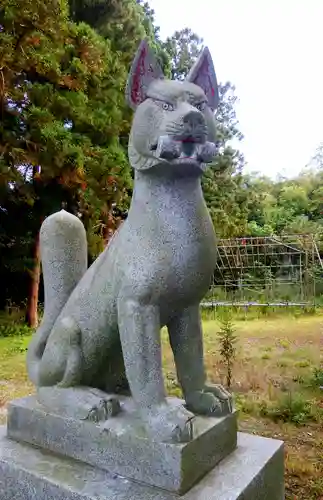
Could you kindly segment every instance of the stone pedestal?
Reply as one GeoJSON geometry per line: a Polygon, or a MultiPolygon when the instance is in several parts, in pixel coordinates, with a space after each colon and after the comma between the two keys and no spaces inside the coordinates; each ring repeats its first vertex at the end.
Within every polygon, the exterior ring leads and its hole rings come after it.
{"type": "Polygon", "coordinates": [[[0,500],[176,500],[181,499],[188,500],[284,500],[284,483],[283,478],[284,468],[283,445],[280,441],[243,434],[238,434],[238,448],[210,472],[195,486],[181,497],[174,493],[137,483],[120,476],[90,466],[75,460],[61,457],[31,446],[10,440],[5,436],[6,431],[3,426],[0,430],[0,500]]]}
{"type": "MultiPolygon", "coordinates": [[[[283,442],[237,433],[236,413],[223,418],[197,418],[194,439],[189,443],[177,445],[154,442],[147,437],[141,424],[136,417],[130,397],[123,400],[123,413],[103,424],[76,420],[45,412],[33,396],[11,402],[9,408],[7,429],[0,426],[0,500],[174,500],[180,498],[187,500],[284,500],[284,469],[283,442]]],[[[179,404],[180,400],[171,400],[170,404],[179,404]]]]}
{"type": "MultiPolygon", "coordinates": [[[[177,444],[156,442],[147,437],[145,429],[136,414],[132,398],[119,398],[123,409],[121,413],[101,424],[64,417],[51,413],[47,413],[37,401],[35,395],[10,402],[8,410],[8,418],[7,431],[8,437],[20,442],[24,442],[66,457],[72,458],[119,475],[154,486],[178,493],[184,493],[217,464],[234,450],[237,444],[237,412],[221,418],[196,417],[193,440],[189,443],[177,444]]],[[[170,398],[168,402],[172,405],[182,404],[182,400],[170,398]]]]}

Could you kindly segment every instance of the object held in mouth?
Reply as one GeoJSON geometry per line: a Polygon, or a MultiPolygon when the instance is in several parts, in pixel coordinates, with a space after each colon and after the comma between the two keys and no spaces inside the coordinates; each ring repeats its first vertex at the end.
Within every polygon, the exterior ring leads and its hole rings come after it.
{"type": "Polygon", "coordinates": [[[202,163],[212,163],[217,153],[217,146],[212,142],[205,142],[204,144],[200,144],[195,141],[189,140],[181,141],[172,139],[170,136],[161,136],[158,141],[157,145],[153,147],[157,158],[168,160],[173,160],[177,158],[185,159],[195,159],[202,163]]]}

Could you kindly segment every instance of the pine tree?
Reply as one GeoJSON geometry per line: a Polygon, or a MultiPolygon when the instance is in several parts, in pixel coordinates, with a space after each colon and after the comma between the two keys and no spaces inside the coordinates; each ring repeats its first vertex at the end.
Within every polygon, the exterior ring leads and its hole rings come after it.
{"type": "Polygon", "coordinates": [[[123,89],[127,71],[111,48],[111,44],[85,24],[73,24],[68,17],[68,6],[65,0],[5,0],[0,14],[0,69],[0,103],[1,109],[0,140],[0,191],[8,193],[6,186],[11,185],[22,205],[30,210],[36,223],[33,228],[33,265],[30,269],[31,277],[31,290],[29,298],[28,320],[33,326],[37,323],[33,298],[38,294],[39,268],[38,229],[44,217],[65,203],[74,211],[80,211],[88,225],[99,214],[109,214],[115,205],[122,205],[131,181],[128,163],[118,138],[123,127],[123,117],[120,109],[124,100],[123,89]]]}
{"type": "Polygon", "coordinates": [[[172,36],[167,38],[163,45],[164,48],[169,55],[171,60],[171,75],[172,79],[184,80],[203,47],[203,40],[189,28],[185,28],[180,31],[176,31],[172,36]]]}
{"type": "Polygon", "coordinates": [[[140,40],[146,36],[144,24],[144,15],[142,9],[135,0],[124,0],[121,2],[118,0],[69,0],[71,19],[77,23],[83,22],[89,25],[99,34],[109,41],[111,49],[114,53],[118,53],[119,61],[128,67],[131,63],[140,40]]]}
{"type": "MultiPolygon", "coordinates": [[[[150,8],[148,3],[141,0],[125,0],[121,2],[118,0],[69,0],[70,10],[72,19],[76,22],[86,22],[102,36],[109,41],[112,51],[118,55],[119,63],[125,66],[129,70],[134,57],[140,42],[144,38],[148,40],[150,45],[155,52],[160,63],[164,70],[165,74],[169,75],[169,58],[159,38],[159,28],[155,26],[154,11],[150,8]]],[[[126,155],[133,113],[124,100],[120,105],[120,111],[123,117],[123,126],[120,132],[120,141],[124,148],[126,155]]]]}

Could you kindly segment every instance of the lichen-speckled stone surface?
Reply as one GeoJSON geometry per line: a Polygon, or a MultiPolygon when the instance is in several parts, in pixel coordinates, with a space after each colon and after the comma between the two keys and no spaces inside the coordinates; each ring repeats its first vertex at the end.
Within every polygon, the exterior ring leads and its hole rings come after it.
{"type": "Polygon", "coordinates": [[[103,393],[118,393],[120,387],[130,389],[141,419],[152,439],[164,442],[187,442],[193,439],[192,425],[195,415],[223,416],[232,413],[232,398],[225,388],[207,383],[204,365],[202,324],[199,305],[209,287],[216,264],[216,239],[212,221],[203,196],[200,179],[207,165],[211,164],[217,152],[215,110],[218,103],[218,86],[210,51],[205,47],[184,81],[171,81],[164,78],[155,56],[144,40],[140,45],[130,71],[126,94],[129,104],[136,109],[129,139],[129,158],[135,174],[133,194],[128,216],[103,252],[90,267],[86,270],[86,244],[84,228],[78,218],[64,211],[53,214],[44,221],[40,233],[41,258],[44,270],[45,306],[44,320],[34,335],[28,349],[27,362],[29,377],[37,387],[38,399],[48,411],[59,411],[72,418],[105,420],[109,413],[118,411],[118,402],[110,403],[103,393]],[[160,329],[165,326],[168,330],[178,377],[186,405],[171,406],[167,404],[162,367],[160,329]]]}
{"type": "MultiPolygon", "coordinates": [[[[236,448],[237,436],[237,416],[236,412],[221,418],[197,417],[194,423],[195,429],[195,438],[188,443],[178,444],[163,443],[149,439],[142,423],[136,414],[132,398],[121,398],[122,411],[117,418],[112,418],[105,423],[97,424],[91,422],[65,418],[60,415],[46,413],[35,397],[31,396],[11,402],[8,409],[8,436],[18,441],[23,441],[47,450],[76,459],[120,475],[169,490],[182,493],[186,491],[218,463],[236,448]]],[[[183,402],[174,398],[169,400],[169,405],[177,405],[183,402]]]]}
{"type": "Polygon", "coordinates": [[[6,430],[3,426],[0,430],[0,500],[176,500],[180,499],[185,500],[284,500],[284,484],[283,480],[284,470],[283,443],[279,441],[245,434],[238,434],[238,448],[218,465],[187,493],[180,497],[176,494],[133,482],[124,478],[84,464],[74,460],[56,456],[28,445],[9,440],[5,435],[6,430]]]}

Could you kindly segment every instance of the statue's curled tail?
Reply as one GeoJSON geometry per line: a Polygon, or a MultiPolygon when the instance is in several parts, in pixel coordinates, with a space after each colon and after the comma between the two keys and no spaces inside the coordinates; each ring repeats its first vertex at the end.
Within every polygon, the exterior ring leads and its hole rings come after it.
{"type": "Polygon", "coordinates": [[[40,363],[47,341],[55,322],[71,293],[80,280],[87,269],[87,246],[86,233],[82,222],[75,216],[62,210],[48,217],[44,222],[40,230],[40,247],[44,284],[45,308],[42,322],[32,338],[27,355],[27,368],[30,379],[37,387],[39,383],[39,371],[40,363]]]}

